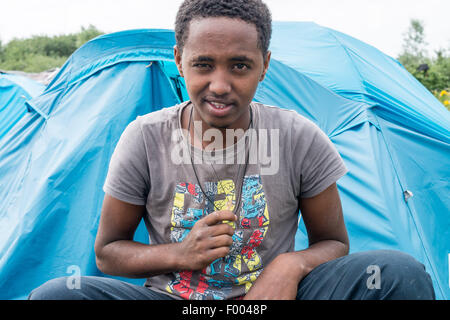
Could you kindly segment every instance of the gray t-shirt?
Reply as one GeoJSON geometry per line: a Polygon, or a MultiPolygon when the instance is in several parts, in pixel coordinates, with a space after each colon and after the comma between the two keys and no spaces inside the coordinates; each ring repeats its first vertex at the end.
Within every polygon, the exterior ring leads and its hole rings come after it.
{"type": "Polygon", "coordinates": [[[229,255],[215,261],[203,270],[197,271],[188,270],[155,276],[147,279],[146,286],[177,298],[192,299],[232,299],[245,295],[264,267],[280,254],[294,250],[295,236],[298,225],[298,215],[301,198],[308,198],[319,194],[345,174],[347,170],[339,154],[327,136],[311,121],[295,112],[252,102],[251,107],[253,117],[252,125],[234,146],[219,150],[205,151],[190,145],[181,127],[181,111],[189,102],[144,115],[131,122],[121,136],[110,161],[108,174],[103,189],[106,193],[124,202],[146,206],[147,213],[144,217],[152,245],[182,241],[196,221],[218,209],[227,207],[235,211],[238,218],[229,255]]]}

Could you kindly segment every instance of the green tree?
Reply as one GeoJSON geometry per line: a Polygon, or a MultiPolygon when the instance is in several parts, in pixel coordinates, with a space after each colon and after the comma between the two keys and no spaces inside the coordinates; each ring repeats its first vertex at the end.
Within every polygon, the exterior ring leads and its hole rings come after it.
{"type": "Polygon", "coordinates": [[[424,23],[417,19],[413,19],[410,21],[410,25],[407,32],[404,34],[403,43],[403,52],[412,56],[419,58],[424,58],[427,54],[426,46],[429,44],[425,40],[424,23]]]}
{"type": "Polygon", "coordinates": [[[100,31],[94,26],[89,24],[88,28],[81,27],[81,32],[79,32],[76,36],[76,44],[77,48],[81,47],[84,43],[98,36],[103,34],[104,33],[100,31]]]}
{"type": "Polygon", "coordinates": [[[447,99],[447,93],[450,87],[450,48],[437,50],[434,57],[430,57],[426,49],[428,44],[426,40],[424,24],[419,20],[413,18],[407,31],[404,35],[403,49],[398,59],[407,70],[442,102],[449,109],[450,105],[447,99]]]}

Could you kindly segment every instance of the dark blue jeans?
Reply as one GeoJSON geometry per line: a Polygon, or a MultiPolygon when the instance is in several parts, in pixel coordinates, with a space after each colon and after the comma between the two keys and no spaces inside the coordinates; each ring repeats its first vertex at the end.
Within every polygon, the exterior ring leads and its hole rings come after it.
{"type": "MultiPolygon", "coordinates": [[[[297,299],[304,300],[398,300],[435,299],[431,278],[422,264],[409,255],[398,251],[386,250],[375,250],[351,254],[320,265],[311,271],[300,283],[298,288],[297,299]]],[[[30,293],[29,300],[83,300],[87,299],[100,300],[120,299],[127,300],[152,300],[173,299],[167,295],[152,290],[146,287],[131,284],[111,278],[95,277],[82,277],[80,289],[68,289],[66,277],[50,280],[30,293]]]]}
{"type": "Polygon", "coordinates": [[[336,259],[320,265],[314,269],[300,282],[296,299],[307,300],[435,300],[435,295],[430,275],[425,270],[425,266],[409,255],[398,251],[388,250],[376,250],[355,253],[336,259]]]}

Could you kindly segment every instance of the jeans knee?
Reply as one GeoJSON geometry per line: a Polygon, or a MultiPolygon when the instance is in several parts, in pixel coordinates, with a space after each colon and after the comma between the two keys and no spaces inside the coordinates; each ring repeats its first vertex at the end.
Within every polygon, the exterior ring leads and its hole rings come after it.
{"type": "Polygon", "coordinates": [[[51,279],[35,289],[28,295],[28,300],[75,300],[80,298],[77,294],[79,290],[73,290],[70,285],[68,285],[67,277],[61,277],[59,278],[51,279]]]}
{"type": "Polygon", "coordinates": [[[369,278],[367,284],[369,289],[379,289],[378,291],[372,290],[374,294],[379,295],[381,299],[404,299],[408,300],[425,299],[435,299],[435,296],[430,275],[425,271],[425,266],[410,255],[399,251],[389,250],[377,250],[372,253],[372,269],[367,269],[368,273],[372,273],[379,272],[378,279],[378,287],[374,286],[370,287],[370,283],[369,278]]]}

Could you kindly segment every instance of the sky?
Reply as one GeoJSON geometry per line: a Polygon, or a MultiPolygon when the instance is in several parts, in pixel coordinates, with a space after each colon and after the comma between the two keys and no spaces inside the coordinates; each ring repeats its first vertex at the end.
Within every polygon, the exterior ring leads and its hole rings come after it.
{"type": "MultiPolygon", "coordinates": [[[[409,26],[411,19],[419,19],[424,23],[429,55],[433,55],[435,50],[442,48],[450,48],[450,0],[300,0],[265,0],[272,13],[273,20],[282,21],[312,21],[320,25],[340,31],[365,42],[396,58],[402,50],[403,37],[409,26]]],[[[4,44],[14,38],[25,38],[35,35],[54,35],[72,33],[80,31],[82,26],[94,25],[98,29],[106,33],[139,28],[158,28],[173,29],[176,11],[183,0],[0,0],[0,40],[4,44]]]]}

